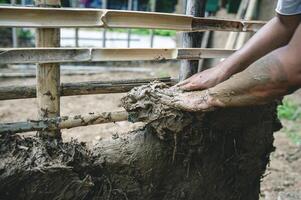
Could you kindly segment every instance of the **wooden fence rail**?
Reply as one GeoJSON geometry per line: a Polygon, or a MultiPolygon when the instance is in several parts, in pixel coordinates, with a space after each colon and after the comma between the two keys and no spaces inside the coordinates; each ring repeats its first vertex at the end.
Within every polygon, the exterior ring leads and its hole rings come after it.
{"type": "Polygon", "coordinates": [[[72,27],[88,27],[111,28],[137,28],[160,29],[164,29],[182,31],[204,31],[208,30],[221,31],[256,31],[263,26],[266,22],[260,21],[232,20],[228,19],[206,18],[195,17],[183,15],[150,12],[128,11],[115,10],[97,9],[52,8],[22,7],[12,7],[0,6],[0,27],[24,27],[47,28],[72,27]]]}
{"type": "Polygon", "coordinates": [[[153,60],[157,61],[162,60],[184,59],[193,60],[197,60],[203,58],[225,58],[235,52],[235,50],[195,48],[185,49],[177,48],[165,49],[145,48],[104,48],[9,48],[7,49],[0,49],[0,64],[34,63],[59,63],[82,62],[112,61],[128,61],[149,60],[153,60]]]}
{"type": "MultiPolygon", "coordinates": [[[[163,82],[171,86],[175,84],[177,80],[169,78],[157,78],[155,79],[140,79],[130,80],[108,81],[92,81],[88,82],[68,83],[62,83],[59,90],[60,92],[60,96],[88,95],[93,94],[97,94],[120,93],[129,92],[132,88],[140,86],[156,80],[163,82]]],[[[0,100],[11,100],[15,99],[34,98],[36,97],[36,85],[32,85],[30,86],[12,86],[0,87],[0,100]]]]}

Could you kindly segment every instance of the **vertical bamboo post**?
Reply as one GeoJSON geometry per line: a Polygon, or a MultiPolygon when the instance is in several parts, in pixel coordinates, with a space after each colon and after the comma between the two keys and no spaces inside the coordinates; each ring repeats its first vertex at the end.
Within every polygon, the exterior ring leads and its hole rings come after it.
{"type": "MultiPolygon", "coordinates": [[[[149,4],[150,2],[150,10],[151,12],[155,12],[156,10],[156,0],[150,0],[149,4]]],[[[150,45],[151,48],[153,48],[154,44],[154,40],[155,30],[151,30],[150,45]]]]}
{"type": "MultiPolygon", "coordinates": [[[[49,63],[51,64],[38,64],[36,72],[37,84],[37,92],[38,114],[40,119],[54,117],[58,117],[60,114],[60,98],[59,94],[60,80],[60,68],[59,64],[49,63]]],[[[50,28],[38,28],[36,31],[36,47],[60,47],[60,29],[50,28]]],[[[60,0],[35,0],[35,5],[39,7],[60,7],[60,0]]],[[[60,131],[49,131],[47,132],[43,131],[38,134],[43,137],[61,139],[61,135],[60,131]]]]}
{"type": "MultiPolygon", "coordinates": [[[[205,12],[205,8],[206,0],[187,0],[186,7],[186,15],[191,15],[197,17],[203,17],[205,12]]],[[[183,33],[182,36],[182,44],[183,48],[194,48],[201,47],[202,37],[202,33],[198,32],[194,32],[196,33],[183,33]]],[[[181,63],[179,79],[183,80],[189,77],[198,71],[198,65],[199,61],[196,60],[192,61],[185,60],[181,62],[181,63]]]]}
{"type": "MultiPolygon", "coordinates": [[[[79,28],[75,28],[75,46],[78,47],[79,47],[79,28]]],[[[75,7],[78,8],[79,6],[79,0],[75,0],[75,7]]]]}
{"type": "MultiPolygon", "coordinates": [[[[17,29],[16,28],[12,28],[12,46],[15,48],[19,47],[18,46],[18,42],[17,29]]],[[[11,4],[12,6],[16,6],[16,0],[11,0],[11,4]]]]}
{"type": "MultiPolygon", "coordinates": [[[[107,29],[103,28],[102,35],[102,47],[105,48],[106,46],[106,30],[107,29]]],[[[107,9],[107,0],[102,0],[102,9],[107,9]]]]}
{"type": "MultiPolygon", "coordinates": [[[[128,29],[127,42],[127,47],[130,48],[131,36],[131,29],[128,29]]],[[[128,9],[129,11],[133,9],[133,0],[128,0],[128,9]]]]}

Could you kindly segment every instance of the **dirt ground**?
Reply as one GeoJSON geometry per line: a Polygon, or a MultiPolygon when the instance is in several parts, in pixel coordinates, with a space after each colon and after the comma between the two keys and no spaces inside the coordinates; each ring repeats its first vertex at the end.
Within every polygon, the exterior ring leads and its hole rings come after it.
{"type": "MultiPolygon", "coordinates": [[[[301,136],[301,128],[299,119],[298,121],[281,120],[283,127],[280,131],[274,134],[275,139],[274,144],[276,151],[272,153],[271,157],[271,161],[265,176],[263,180],[261,188],[262,194],[262,199],[268,200],[272,200],[277,199],[279,193],[289,193],[291,194],[296,193],[300,194],[301,192],[301,141],[298,140],[299,144],[292,140],[289,136],[288,130],[293,130],[295,134],[301,136]]],[[[294,102],[299,106],[301,106],[301,90],[297,90],[294,94],[284,97],[294,102]]]]}

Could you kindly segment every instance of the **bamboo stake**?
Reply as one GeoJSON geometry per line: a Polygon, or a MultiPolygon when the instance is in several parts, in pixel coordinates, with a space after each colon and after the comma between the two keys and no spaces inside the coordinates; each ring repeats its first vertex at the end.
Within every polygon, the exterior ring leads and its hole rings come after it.
{"type": "MultiPolygon", "coordinates": [[[[254,16],[254,15],[256,8],[257,4],[257,0],[250,0],[248,6],[245,17],[246,20],[249,20],[253,18],[254,16]]],[[[250,36],[252,36],[248,33],[239,33],[239,34],[235,48],[238,49],[242,47],[250,36]]]]}
{"type": "MultiPolygon", "coordinates": [[[[37,92],[38,114],[39,118],[42,119],[54,117],[58,117],[60,114],[60,98],[59,94],[60,82],[60,68],[59,64],[50,63],[46,64],[38,64],[36,72],[37,72],[37,77],[36,75],[37,83],[36,87],[37,92]]],[[[44,28],[40,28],[36,30],[36,47],[60,47],[60,29],[44,28]]],[[[60,7],[60,0],[35,0],[35,5],[42,7],[60,7]]],[[[49,137],[61,139],[60,131],[43,131],[39,133],[41,137],[49,136],[49,137]]]]}
{"type": "Polygon", "coordinates": [[[128,114],[124,111],[117,111],[115,112],[89,113],[88,115],[78,115],[70,117],[66,116],[46,119],[36,120],[29,120],[25,122],[4,123],[0,124],[0,134],[10,134],[28,132],[33,131],[52,132],[56,132],[62,129],[68,129],[81,126],[86,126],[114,122],[123,121],[127,120],[128,114]]]}
{"type": "MultiPolygon", "coordinates": [[[[119,93],[129,92],[132,88],[147,84],[153,81],[157,80],[165,83],[170,86],[175,85],[177,81],[173,79],[167,78],[158,78],[154,79],[139,79],[131,80],[109,81],[95,81],[89,82],[67,83],[62,83],[60,89],[60,96],[66,96],[85,95],[98,94],[119,93]]],[[[35,84],[30,86],[12,86],[0,87],[0,100],[24,99],[25,98],[36,98],[36,88],[35,84]]]]}
{"type": "MultiPolygon", "coordinates": [[[[225,48],[226,49],[231,49],[235,48],[235,46],[239,33],[240,32],[230,32],[230,34],[229,34],[225,48]]],[[[245,0],[241,1],[236,17],[236,19],[243,19],[247,8],[248,6],[249,0],[245,0]]]]}
{"type": "Polygon", "coordinates": [[[173,14],[151,12],[131,11],[110,10],[104,9],[89,9],[67,8],[62,9],[52,8],[40,8],[18,7],[10,7],[0,6],[0,27],[37,27],[41,28],[76,27],[123,28],[137,28],[160,29],[164,29],[182,31],[204,31],[208,30],[223,31],[256,31],[266,23],[262,21],[228,20],[213,18],[192,17],[192,16],[173,14]]]}
{"type": "Polygon", "coordinates": [[[158,61],[161,60],[171,60],[178,59],[197,60],[203,58],[224,58],[235,52],[235,50],[216,49],[204,48],[175,48],[167,49],[145,48],[101,48],[16,48],[18,49],[11,48],[6,49],[0,49],[0,64],[34,63],[58,63],[81,62],[113,61],[127,61],[150,60],[158,61]]]}

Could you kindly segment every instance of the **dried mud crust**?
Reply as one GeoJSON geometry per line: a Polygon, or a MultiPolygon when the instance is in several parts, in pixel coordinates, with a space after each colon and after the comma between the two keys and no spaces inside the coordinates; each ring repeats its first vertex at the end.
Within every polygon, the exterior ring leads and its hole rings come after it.
{"type": "Polygon", "coordinates": [[[218,200],[222,199],[233,200],[251,200],[258,199],[261,178],[269,161],[270,152],[274,151],[273,142],[273,131],[279,128],[275,116],[275,104],[256,107],[228,109],[219,110],[211,113],[188,113],[173,109],[160,104],[156,98],[156,92],[173,92],[162,83],[154,83],[134,89],[122,99],[124,107],[129,111],[131,121],[146,121],[146,127],[120,136],[101,140],[90,152],[84,145],[76,142],[66,143],[43,141],[36,138],[24,138],[1,136],[0,151],[0,199],[111,199],[152,200],[159,199],[170,200],[187,199],[218,200]]]}

